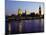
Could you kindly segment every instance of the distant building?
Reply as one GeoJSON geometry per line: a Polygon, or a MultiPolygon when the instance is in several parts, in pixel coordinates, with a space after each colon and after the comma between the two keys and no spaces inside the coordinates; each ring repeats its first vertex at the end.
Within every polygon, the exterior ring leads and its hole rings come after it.
{"type": "Polygon", "coordinates": [[[18,16],[21,16],[22,14],[22,10],[20,9],[18,9],[18,16]]]}
{"type": "Polygon", "coordinates": [[[30,15],[30,11],[25,11],[26,15],[30,15]]]}
{"type": "Polygon", "coordinates": [[[26,15],[26,11],[25,9],[25,13],[26,15]]]}

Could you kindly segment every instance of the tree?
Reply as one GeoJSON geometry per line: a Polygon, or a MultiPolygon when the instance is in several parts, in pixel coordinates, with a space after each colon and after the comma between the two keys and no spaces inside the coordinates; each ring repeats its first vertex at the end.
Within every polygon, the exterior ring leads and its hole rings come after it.
{"type": "Polygon", "coordinates": [[[30,16],[34,17],[35,15],[34,11],[33,13],[30,14],[30,16]]]}

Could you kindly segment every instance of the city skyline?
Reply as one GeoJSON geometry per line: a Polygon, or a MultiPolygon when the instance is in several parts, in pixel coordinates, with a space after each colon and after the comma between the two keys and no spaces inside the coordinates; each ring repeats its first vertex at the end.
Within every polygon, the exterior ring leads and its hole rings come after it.
{"type": "Polygon", "coordinates": [[[7,0],[6,7],[6,15],[17,14],[18,12],[19,7],[21,10],[22,8],[22,12],[25,12],[25,10],[29,11],[31,14],[33,12],[38,13],[39,11],[39,6],[41,6],[41,11],[42,13],[40,14],[44,14],[43,13],[44,4],[43,3],[31,2],[27,2],[15,1],[9,1],[7,0]]]}

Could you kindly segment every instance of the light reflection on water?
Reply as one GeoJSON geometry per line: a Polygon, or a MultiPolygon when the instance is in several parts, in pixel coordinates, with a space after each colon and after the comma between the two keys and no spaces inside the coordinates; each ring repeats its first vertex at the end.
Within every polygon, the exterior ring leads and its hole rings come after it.
{"type": "Polygon", "coordinates": [[[24,24],[24,29],[25,27],[24,31],[27,32],[33,32],[31,31],[35,32],[38,31],[36,32],[41,31],[43,31],[43,27],[44,27],[43,23],[43,19],[37,19],[35,20],[25,20],[26,22],[24,24]],[[27,21],[28,21],[28,22],[27,23],[27,21]]]}
{"type": "Polygon", "coordinates": [[[15,33],[22,32],[43,32],[44,30],[44,19],[35,19],[33,20],[24,20],[18,21],[12,20],[11,23],[11,32],[15,33]],[[21,24],[22,27],[20,27],[21,24]]]}

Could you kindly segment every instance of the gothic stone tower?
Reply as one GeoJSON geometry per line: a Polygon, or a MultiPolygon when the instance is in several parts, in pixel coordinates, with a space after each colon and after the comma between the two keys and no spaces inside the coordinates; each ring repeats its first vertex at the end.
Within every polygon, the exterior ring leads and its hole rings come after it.
{"type": "Polygon", "coordinates": [[[41,6],[39,6],[39,15],[41,15],[41,6]]]}

